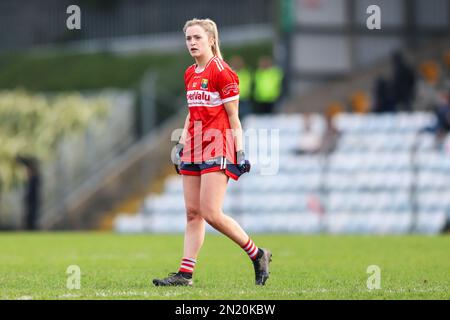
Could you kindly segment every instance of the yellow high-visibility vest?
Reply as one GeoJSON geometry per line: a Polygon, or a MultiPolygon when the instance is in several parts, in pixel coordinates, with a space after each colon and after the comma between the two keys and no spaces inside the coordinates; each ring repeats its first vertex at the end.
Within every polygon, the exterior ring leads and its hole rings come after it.
{"type": "Polygon", "coordinates": [[[242,69],[238,71],[237,70],[237,74],[239,79],[239,96],[241,100],[249,100],[251,97],[251,93],[252,77],[251,72],[247,69],[242,69]]]}
{"type": "Polygon", "coordinates": [[[281,93],[281,89],[283,74],[281,69],[275,66],[267,69],[258,69],[255,74],[255,88],[254,97],[256,102],[269,103],[276,101],[281,93]]]}

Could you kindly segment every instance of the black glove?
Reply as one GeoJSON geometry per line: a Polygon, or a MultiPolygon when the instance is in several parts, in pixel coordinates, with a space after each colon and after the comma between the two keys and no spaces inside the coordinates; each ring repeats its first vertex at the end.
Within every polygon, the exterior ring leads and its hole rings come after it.
{"type": "Polygon", "coordinates": [[[180,174],[179,167],[179,166],[181,163],[181,159],[183,152],[184,145],[178,142],[174,149],[174,151],[172,154],[172,161],[174,164],[177,174],[180,174]]]}
{"type": "Polygon", "coordinates": [[[236,152],[236,157],[237,161],[236,161],[238,169],[243,173],[250,172],[251,166],[249,160],[246,160],[244,151],[242,150],[236,152]]]}

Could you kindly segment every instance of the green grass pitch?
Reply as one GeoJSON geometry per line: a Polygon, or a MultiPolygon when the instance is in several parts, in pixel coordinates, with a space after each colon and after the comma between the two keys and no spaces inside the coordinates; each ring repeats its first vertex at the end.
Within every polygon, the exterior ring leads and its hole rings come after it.
{"type": "Polygon", "coordinates": [[[311,236],[289,235],[256,235],[252,237],[257,245],[270,248],[273,253],[270,278],[265,287],[255,287],[251,261],[240,248],[224,236],[208,233],[197,264],[193,288],[153,287],[151,280],[177,270],[182,254],[183,235],[122,235],[111,233],[0,233],[0,299],[234,299],[450,299],[450,236],[341,236],[321,235],[311,236]],[[369,275],[366,268],[371,265],[376,265],[380,268],[381,289],[369,290],[366,285],[369,275]],[[68,265],[79,265],[81,272],[80,289],[67,289],[68,265]]]}

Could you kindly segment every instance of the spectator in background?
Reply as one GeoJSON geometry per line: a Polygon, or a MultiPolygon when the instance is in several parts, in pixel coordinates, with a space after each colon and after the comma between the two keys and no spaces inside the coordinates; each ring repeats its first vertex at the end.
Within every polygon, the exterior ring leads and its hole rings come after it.
{"type": "Polygon", "coordinates": [[[231,65],[236,72],[238,76],[239,80],[239,117],[243,118],[252,112],[251,98],[252,88],[252,75],[251,71],[247,68],[243,59],[241,56],[234,56],[231,60],[231,65]]]}
{"type": "Polygon", "coordinates": [[[373,95],[374,97],[374,104],[372,108],[373,112],[379,113],[388,112],[395,112],[395,103],[394,103],[389,83],[385,78],[379,77],[376,81],[373,95]]]}
{"type": "Polygon", "coordinates": [[[273,112],[274,106],[280,97],[281,96],[283,75],[281,68],[273,65],[272,58],[264,56],[259,59],[258,68],[255,73],[255,88],[254,93],[255,109],[255,113],[260,114],[269,114],[273,112]]]}
{"type": "Polygon", "coordinates": [[[298,147],[294,151],[295,154],[300,155],[309,154],[313,154],[317,152],[320,148],[321,142],[320,135],[312,130],[312,124],[311,115],[306,112],[302,118],[303,120],[303,129],[298,143],[298,147]]]}
{"type": "Polygon", "coordinates": [[[412,103],[414,99],[415,95],[416,81],[416,75],[413,68],[407,64],[403,56],[400,52],[395,52],[392,57],[393,79],[392,86],[393,102],[399,110],[412,111],[412,103]]]}
{"type": "Polygon", "coordinates": [[[445,68],[443,71],[445,77],[444,80],[444,88],[447,88],[445,89],[450,90],[450,50],[449,50],[445,52],[443,57],[443,61],[445,68]]]}
{"type": "Polygon", "coordinates": [[[436,101],[439,97],[440,87],[440,81],[441,71],[439,66],[437,62],[433,60],[426,60],[419,64],[419,75],[420,75],[416,101],[418,105],[419,105],[426,110],[435,110],[436,101]]]}
{"type": "Polygon", "coordinates": [[[370,98],[368,94],[363,90],[359,90],[354,92],[351,96],[350,101],[352,111],[355,113],[365,114],[369,112],[371,107],[370,104],[370,98]]]}
{"type": "Polygon", "coordinates": [[[340,133],[334,124],[334,113],[328,112],[325,117],[326,122],[326,126],[325,130],[321,135],[313,131],[312,126],[312,120],[310,114],[305,114],[303,118],[304,120],[304,128],[300,138],[300,140],[298,148],[294,150],[294,153],[298,155],[313,154],[319,154],[328,155],[334,151],[338,143],[340,133]]]}
{"type": "Polygon", "coordinates": [[[437,102],[436,107],[436,113],[437,119],[438,129],[445,132],[446,133],[450,132],[450,109],[449,98],[450,92],[441,92],[441,93],[437,102]]]}
{"type": "Polygon", "coordinates": [[[26,230],[32,231],[37,229],[37,221],[39,213],[40,203],[40,193],[41,181],[38,163],[36,158],[30,157],[25,157],[19,156],[16,158],[16,162],[22,165],[26,168],[27,178],[25,192],[23,200],[24,204],[25,217],[24,222],[26,230]]]}
{"type": "Polygon", "coordinates": [[[441,91],[435,104],[434,111],[436,117],[436,121],[433,126],[427,127],[421,130],[423,132],[427,132],[435,134],[436,139],[435,144],[437,149],[440,149],[445,140],[446,135],[450,132],[450,92],[441,91]]]}
{"type": "Polygon", "coordinates": [[[450,131],[450,111],[449,92],[441,92],[437,101],[435,109],[436,121],[436,132],[435,130],[436,138],[436,148],[441,149],[445,140],[446,136],[450,131]]]}
{"type": "Polygon", "coordinates": [[[334,114],[332,113],[327,113],[325,117],[326,123],[326,128],[322,136],[320,149],[318,151],[323,154],[328,156],[329,154],[333,153],[337,146],[339,141],[340,133],[338,129],[336,127],[334,121],[334,114]]]}
{"type": "Polygon", "coordinates": [[[421,77],[422,76],[426,83],[433,87],[437,87],[440,81],[441,73],[441,71],[439,65],[436,61],[432,60],[429,60],[422,62],[419,67],[421,77]]]}

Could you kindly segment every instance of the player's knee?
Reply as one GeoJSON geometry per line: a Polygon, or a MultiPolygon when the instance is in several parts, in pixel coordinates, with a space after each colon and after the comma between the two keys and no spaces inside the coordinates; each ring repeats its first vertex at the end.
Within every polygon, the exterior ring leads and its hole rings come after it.
{"type": "Polygon", "coordinates": [[[186,211],[187,215],[187,222],[189,222],[198,220],[202,219],[202,217],[200,213],[200,209],[197,207],[187,207],[186,211]]]}

